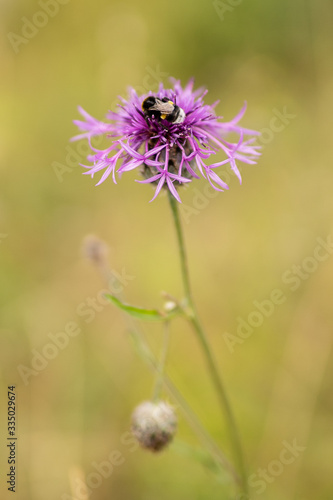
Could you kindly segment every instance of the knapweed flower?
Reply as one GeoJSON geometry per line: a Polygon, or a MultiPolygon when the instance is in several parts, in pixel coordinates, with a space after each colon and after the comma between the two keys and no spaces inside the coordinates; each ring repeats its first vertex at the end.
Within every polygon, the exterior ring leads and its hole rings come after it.
{"type": "Polygon", "coordinates": [[[177,418],[173,408],[168,403],[161,401],[154,403],[150,401],[146,401],[137,406],[132,416],[132,432],[142,447],[155,452],[161,450],[169,443],[170,443],[177,429],[177,418]]]}
{"type": "Polygon", "coordinates": [[[211,105],[204,104],[204,98],[208,91],[202,88],[193,91],[193,79],[183,89],[180,82],[172,79],[173,89],[165,89],[161,83],[156,94],[150,93],[140,96],[131,87],[128,100],[122,99],[117,112],[108,112],[107,117],[108,122],[102,122],[92,117],[80,107],[79,110],[86,121],[73,121],[82,132],[71,140],[89,139],[92,154],[87,159],[94,164],[88,166],[82,165],[92,177],[99,172],[103,173],[97,185],[101,184],[110,174],[116,184],[116,175],[139,168],[145,179],[136,182],[155,184],[156,188],[152,202],[160,192],[163,187],[167,188],[177,200],[181,201],[177,191],[178,187],[202,176],[219,192],[229,188],[216,172],[217,167],[228,164],[241,182],[241,177],[236,161],[254,165],[259,154],[259,146],[254,145],[258,132],[244,128],[238,125],[246,110],[246,104],[230,122],[223,122],[221,117],[217,116],[214,111],[218,101],[211,105]],[[91,143],[91,137],[104,134],[111,139],[111,144],[104,150],[95,149],[91,143]],[[223,161],[213,162],[211,157],[221,150],[226,157],[223,161]],[[227,133],[236,133],[239,139],[234,143],[226,142],[227,133]]]}

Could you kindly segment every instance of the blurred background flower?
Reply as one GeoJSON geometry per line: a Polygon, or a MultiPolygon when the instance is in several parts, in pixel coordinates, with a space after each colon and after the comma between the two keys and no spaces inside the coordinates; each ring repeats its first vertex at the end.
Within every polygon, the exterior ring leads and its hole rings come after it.
{"type": "MultiPolygon", "coordinates": [[[[170,75],[185,81],[191,77],[210,90],[204,101],[222,100],[215,110],[229,122],[245,99],[249,106],[241,125],[261,131],[263,155],[258,166],[242,167],[242,187],[226,165],[220,176],[231,188],[220,194],[195,181],[182,193],[182,209],[196,300],[218,358],[241,430],[253,483],[252,497],[279,500],[332,499],[332,324],[333,260],[331,251],[333,198],[331,161],[333,10],[331,1],[307,2],[281,0],[242,2],[170,1],[167,6],[146,0],[79,2],[72,0],[1,0],[1,111],[0,166],[1,170],[0,221],[1,299],[2,309],[0,358],[2,395],[9,384],[17,384],[19,412],[19,484],[23,500],[58,498],[70,493],[70,471],[78,466],[94,499],[115,498],[221,498],[214,475],[171,447],[157,458],[137,448],[130,434],[130,416],[135,403],[150,396],[152,376],[130,346],[123,317],[102,298],[106,287],[97,271],[79,253],[84,235],[94,233],[110,244],[109,263],[129,302],[149,307],[161,307],[160,288],[179,298],[182,293],[174,234],[166,199],[160,195],[153,205],[146,203],[153,191],[149,184],[139,188],[131,171],[115,189],[109,181],[95,188],[95,182],[83,176],[80,165],[89,153],[87,142],[67,143],[77,131],[72,123],[78,103],[98,117],[116,109],[117,95],[125,95],[129,84],[140,94],[157,91],[159,80],[167,84],[170,75]],[[278,466],[286,442],[291,445],[307,447],[289,465],[278,466]],[[112,464],[112,472],[97,486],[92,482],[103,460],[112,464]],[[266,469],[269,480],[259,477],[258,469],[266,469]]],[[[216,402],[196,343],[182,319],[173,324],[167,371],[217,441],[225,443],[216,402]]],[[[157,352],[163,335],[153,325],[144,326],[151,348],[157,352]]],[[[177,438],[197,446],[197,439],[181,418],[177,438]]],[[[0,470],[7,470],[5,446],[0,447],[0,470]]],[[[106,147],[102,140],[93,146],[106,147]]]]}

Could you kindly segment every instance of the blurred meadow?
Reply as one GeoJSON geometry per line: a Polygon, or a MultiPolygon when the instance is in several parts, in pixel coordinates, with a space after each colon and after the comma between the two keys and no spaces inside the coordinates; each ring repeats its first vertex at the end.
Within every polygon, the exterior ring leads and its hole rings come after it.
{"type": "MultiPolygon", "coordinates": [[[[98,187],[90,177],[81,175],[87,144],[68,142],[77,131],[71,120],[78,119],[78,104],[99,119],[116,106],[118,94],[126,97],[129,84],[143,94],[173,76],[185,83],[193,75],[196,85],[208,87],[207,104],[221,99],[216,112],[229,121],[247,100],[248,108],[241,125],[261,131],[262,156],[257,165],[242,165],[243,185],[226,170],[231,190],[211,197],[204,193],[205,182],[198,180],[182,191],[182,215],[194,294],[203,323],[207,329],[239,425],[251,480],[251,500],[332,500],[333,421],[332,417],[333,269],[332,123],[333,109],[333,3],[329,0],[170,1],[164,4],[146,0],[78,2],[74,0],[0,0],[1,35],[0,246],[1,283],[0,366],[1,387],[0,474],[1,498],[12,498],[5,483],[8,470],[6,441],[7,387],[14,384],[17,392],[18,462],[16,498],[21,500],[86,499],[236,499],[229,482],[223,487],[214,474],[185,452],[181,442],[197,448],[201,444],[179,409],[179,431],[174,445],[157,456],[135,448],[128,435],[131,413],[137,404],[151,397],[155,377],[133,348],[123,314],[100,297],[106,286],[97,270],[82,255],[82,241],[87,234],[95,234],[108,243],[110,268],[124,278],[124,294],[130,303],[151,307],[162,307],[161,289],[181,298],[182,290],[175,234],[166,197],[150,203],[152,187],[135,183],[137,172],[128,173],[115,186],[110,179],[98,187]],[[29,367],[53,336],[73,327],[73,321],[79,328],[65,347],[49,351],[50,360],[22,378],[22,366],[29,367]],[[85,493],[82,485],[114,451],[121,453],[122,463],[85,493]],[[281,459],[295,442],[299,448],[288,462],[281,459]],[[280,301],[271,302],[280,293],[280,301]]],[[[229,440],[198,344],[184,320],[178,318],[173,323],[166,371],[213,437],[230,457],[229,440]]],[[[142,328],[153,351],[158,354],[163,337],[160,325],[143,323],[142,328]]]]}

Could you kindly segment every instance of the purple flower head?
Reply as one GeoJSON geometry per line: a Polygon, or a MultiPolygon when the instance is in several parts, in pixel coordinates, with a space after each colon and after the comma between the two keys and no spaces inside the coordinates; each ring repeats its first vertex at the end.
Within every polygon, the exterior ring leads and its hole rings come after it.
{"type": "Polygon", "coordinates": [[[71,140],[88,139],[92,152],[87,159],[94,164],[88,166],[82,165],[92,177],[99,171],[103,173],[97,185],[101,184],[110,174],[116,184],[116,175],[139,168],[145,179],[136,181],[143,183],[153,183],[156,187],[153,201],[163,187],[168,189],[177,200],[181,202],[177,189],[180,185],[191,182],[195,178],[205,177],[215,190],[222,191],[229,188],[217,174],[215,168],[228,164],[241,182],[241,176],[235,161],[254,164],[259,154],[259,146],[253,145],[258,132],[240,127],[238,123],[245,113],[246,104],[230,122],[224,122],[215,114],[214,109],[218,102],[208,105],[204,103],[204,97],[208,91],[201,88],[194,92],[192,79],[183,89],[179,81],[173,80],[173,89],[165,89],[161,83],[157,93],[138,96],[134,89],[130,89],[129,101],[122,98],[117,112],[108,112],[107,123],[96,120],[81,108],[79,110],[85,121],[73,121],[82,132],[71,140]],[[95,149],[91,143],[91,137],[104,134],[112,140],[110,146],[103,150],[95,149]],[[226,142],[225,136],[232,132],[238,134],[239,138],[235,143],[226,142]],[[211,157],[220,151],[225,154],[226,159],[215,163],[211,157]]]}

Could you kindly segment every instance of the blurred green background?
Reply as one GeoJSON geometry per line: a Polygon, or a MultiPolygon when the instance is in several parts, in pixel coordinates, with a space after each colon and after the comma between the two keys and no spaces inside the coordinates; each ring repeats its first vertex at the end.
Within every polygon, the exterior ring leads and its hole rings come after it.
{"type": "MultiPolygon", "coordinates": [[[[161,3],[145,0],[80,2],[72,0],[47,3],[48,14],[40,15],[41,3],[33,0],[1,0],[1,121],[0,163],[1,173],[0,218],[1,302],[1,498],[8,498],[3,476],[7,473],[6,426],[6,386],[17,384],[19,452],[17,497],[23,500],[74,498],[69,483],[87,477],[113,450],[120,450],[125,462],[88,495],[93,500],[112,498],[150,500],[235,498],[230,487],[221,485],[210,471],[174,448],[155,456],[122,443],[120,438],[129,430],[131,412],[138,403],[152,396],[153,376],[131,345],[123,316],[110,305],[100,304],[89,322],[77,313],[106,286],[97,270],[81,256],[82,238],[94,232],[110,245],[110,269],[132,276],[123,290],[129,302],[149,307],[161,307],[161,289],[180,297],[182,293],[175,236],[166,198],[161,196],[151,205],[152,187],[135,183],[136,173],[127,174],[116,186],[109,180],[96,188],[92,179],[82,175],[83,145],[67,143],[77,131],[71,121],[78,117],[77,104],[100,119],[115,105],[117,95],[126,95],[128,84],[144,92],[173,76],[185,82],[191,77],[209,89],[206,103],[221,99],[217,112],[230,120],[247,100],[249,106],[242,125],[263,131],[263,155],[257,166],[243,166],[243,186],[231,175],[230,191],[197,201],[206,184],[197,180],[181,195],[185,206],[196,210],[189,218],[182,210],[195,298],[220,366],[240,428],[250,474],[257,479],[260,468],[270,471],[262,493],[251,486],[251,498],[275,500],[333,499],[332,472],[332,402],[333,256],[321,261],[311,259],[321,237],[325,242],[332,234],[333,3],[329,0],[176,1],[161,3]],[[41,371],[30,375],[25,386],[17,366],[31,367],[34,349],[40,352],[50,341],[49,334],[61,333],[72,320],[82,329],[41,371]],[[238,317],[246,320],[277,287],[286,299],[244,340],[230,349],[226,334],[237,336],[238,317]],[[294,441],[305,448],[290,464],[279,466],[280,453],[294,441]],[[294,117],[277,132],[272,131],[272,118],[284,109],[294,117]],[[294,291],[289,278],[296,272],[303,273],[294,291]],[[40,28],[28,27],[27,20],[36,22],[40,28]]],[[[173,324],[167,371],[214,438],[230,457],[228,436],[195,338],[182,319],[173,324]]],[[[159,325],[144,325],[146,338],[156,353],[163,339],[159,325]]],[[[198,440],[180,413],[179,440],[198,446],[198,440]]],[[[81,491],[75,498],[86,499],[81,491]]]]}

